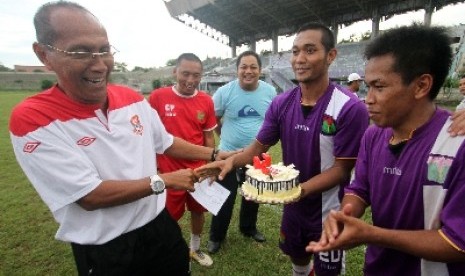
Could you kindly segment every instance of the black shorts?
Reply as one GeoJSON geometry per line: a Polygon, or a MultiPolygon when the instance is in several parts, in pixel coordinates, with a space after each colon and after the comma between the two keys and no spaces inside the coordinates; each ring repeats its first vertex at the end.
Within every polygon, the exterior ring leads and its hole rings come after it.
{"type": "Polygon", "coordinates": [[[80,275],[190,275],[190,264],[189,249],[182,235],[180,227],[175,220],[171,218],[165,208],[154,220],[144,226],[124,234],[104,244],[98,245],[82,245],[73,243],[71,244],[79,276],[80,275]]]}

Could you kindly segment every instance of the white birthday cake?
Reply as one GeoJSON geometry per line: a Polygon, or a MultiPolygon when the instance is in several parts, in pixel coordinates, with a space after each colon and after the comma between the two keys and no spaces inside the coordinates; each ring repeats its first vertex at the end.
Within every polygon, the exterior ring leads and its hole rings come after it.
{"type": "Polygon", "coordinates": [[[292,202],[299,198],[301,194],[301,189],[298,178],[299,174],[298,170],[294,169],[294,165],[285,166],[281,163],[275,164],[271,164],[271,157],[266,154],[262,154],[264,160],[261,160],[257,157],[254,158],[254,166],[247,165],[248,169],[245,174],[245,181],[242,185],[242,193],[244,197],[260,203],[287,203],[292,202]]]}

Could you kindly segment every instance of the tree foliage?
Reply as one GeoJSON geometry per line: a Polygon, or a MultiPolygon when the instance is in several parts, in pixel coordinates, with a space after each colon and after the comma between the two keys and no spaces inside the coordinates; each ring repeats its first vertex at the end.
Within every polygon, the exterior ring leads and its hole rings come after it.
{"type": "Polygon", "coordinates": [[[4,64],[0,62],[0,72],[10,72],[14,71],[14,70],[3,65],[4,64]]]}
{"type": "Polygon", "coordinates": [[[43,79],[41,82],[41,89],[44,90],[49,88],[53,86],[54,84],[55,83],[51,80],[47,79],[43,79]]]}
{"type": "Polygon", "coordinates": [[[146,73],[151,70],[149,69],[151,68],[144,68],[139,66],[135,66],[132,71],[133,72],[142,72],[146,73]]]}
{"type": "Polygon", "coordinates": [[[154,79],[152,82],[152,87],[153,89],[157,89],[161,87],[162,85],[162,81],[159,79],[154,79]]]}
{"type": "Polygon", "coordinates": [[[116,72],[128,72],[127,65],[126,63],[122,62],[116,62],[114,63],[114,67],[113,71],[116,72]]]}
{"type": "Polygon", "coordinates": [[[166,62],[166,66],[175,66],[177,61],[177,59],[170,59],[166,62]]]}

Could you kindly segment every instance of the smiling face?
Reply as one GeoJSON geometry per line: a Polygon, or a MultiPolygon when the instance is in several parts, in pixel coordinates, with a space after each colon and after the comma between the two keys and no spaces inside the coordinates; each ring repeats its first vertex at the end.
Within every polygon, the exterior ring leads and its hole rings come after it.
{"type": "Polygon", "coordinates": [[[370,118],[377,126],[384,127],[400,128],[415,119],[413,112],[416,102],[414,92],[413,82],[407,85],[403,83],[401,76],[399,73],[393,71],[394,59],[392,55],[388,54],[386,55],[373,57],[368,60],[365,69],[365,78],[368,88],[368,92],[365,101],[368,108],[370,118]]]}
{"type": "Polygon", "coordinates": [[[291,61],[292,67],[295,74],[295,79],[301,83],[310,83],[323,78],[327,78],[329,66],[336,56],[336,49],[331,49],[327,53],[324,46],[322,43],[322,37],[323,35],[321,30],[308,30],[298,33],[293,43],[291,61]]]}
{"type": "Polygon", "coordinates": [[[180,93],[184,95],[193,95],[198,87],[201,80],[202,72],[202,66],[199,62],[183,59],[175,69],[174,72],[177,81],[176,86],[176,90],[180,93]]]}
{"type": "Polygon", "coordinates": [[[247,55],[242,57],[238,65],[237,69],[237,73],[240,85],[242,89],[249,91],[253,91],[258,88],[258,83],[261,72],[261,69],[257,60],[255,56],[251,55],[247,55]]]}
{"type": "MultiPolygon", "coordinates": [[[[45,65],[56,73],[59,87],[71,98],[76,101],[87,104],[105,104],[107,97],[107,84],[109,76],[114,64],[114,60],[112,55],[102,57],[98,56],[91,59],[78,59],[59,51],[51,49],[41,44],[34,44],[34,50],[38,56],[45,65]]],[[[77,9],[67,8],[59,8],[51,12],[50,19],[51,27],[56,31],[57,39],[50,45],[59,49],[70,52],[107,52],[111,50],[106,31],[96,18],[90,14],[77,9]]]]}

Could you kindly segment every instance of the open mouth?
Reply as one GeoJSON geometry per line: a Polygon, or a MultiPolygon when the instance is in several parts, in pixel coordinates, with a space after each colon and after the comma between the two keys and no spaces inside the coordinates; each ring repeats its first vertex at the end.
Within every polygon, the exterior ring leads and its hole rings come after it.
{"type": "Polygon", "coordinates": [[[104,83],[105,79],[103,78],[94,79],[84,78],[85,81],[93,84],[99,84],[104,83]]]}

